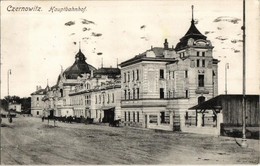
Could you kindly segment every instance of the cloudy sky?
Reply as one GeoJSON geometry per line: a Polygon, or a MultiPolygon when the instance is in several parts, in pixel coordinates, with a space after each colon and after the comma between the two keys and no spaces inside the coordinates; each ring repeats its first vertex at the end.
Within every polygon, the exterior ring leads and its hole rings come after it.
{"type": "MultiPolygon", "coordinates": [[[[8,69],[12,69],[12,75],[10,75],[10,95],[29,96],[35,90],[37,85],[46,86],[48,80],[50,86],[54,85],[61,70],[61,66],[65,69],[73,64],[75,56],[79,48],[79,42],[81,42],[81,48],[87,59],[87,63],[91,64],[97,68],[101,66],[101,58],[106,67],[116,67],[117,58],[119,63],[147,50],[152,46],[163,46],[164,39],[167,38],[170,45],[175,46],[179,40],[187,31],[190,25],[191,17],[191,5],[194,5],[194,18],[198,21],[196,25],[200,32],[207,36],[214,46],[214,51],[213,56],[221,61],[219,64],[219,93],[224,94],[224,76],[225,64],[229,62],[228,79],[228,93],[238,94],[242,92],[242,0],[216,1],[211,0],[207,1],[198,0],[194,1],[174,0],[170,1],[91,1],[85,2],[81,1],[77,2],[49,1],[40,2],[8,1],[1,2],[1,93],[2,97],[7,95],[7,73],[8,69]],[[86,12],[49,12],[51,7],[61,8],[66,7],[86,7],[86,12]],[[37,6],[41,7],[41,11],[27,12],[19,11],[13,12],[6,10],[11,7],[32,7],[37,6]]],[[[246,92],[249,94],[259,94],[259,43],[260,39],[259,34],[259,0],[251,0],[247,2],[247,14],[246,21],[247,44],[246,48],[247,56],[246,83],[247,87],[246,92]]]]}

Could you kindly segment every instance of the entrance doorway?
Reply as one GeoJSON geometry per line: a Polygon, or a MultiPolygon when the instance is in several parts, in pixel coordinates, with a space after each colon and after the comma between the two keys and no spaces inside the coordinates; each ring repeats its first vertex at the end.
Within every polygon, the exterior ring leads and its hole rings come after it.
{"type": "Polygon", "coordinates": [[[104,116],[102,120],[103,123],[108,123],[114,121],[115,111],[114,113],[114,108],[109,109],[105,110],[104,111],[104,116]]]}

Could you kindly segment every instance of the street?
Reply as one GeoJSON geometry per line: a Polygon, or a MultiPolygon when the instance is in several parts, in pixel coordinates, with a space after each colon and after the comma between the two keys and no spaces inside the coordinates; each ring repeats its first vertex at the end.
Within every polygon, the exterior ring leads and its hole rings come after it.
{"type": "Polygon", "coordinates": [[[28,117],[14,118],[11,124],[4,117],[1,128],[1,164],[28,164],[32,165],[37,164],[51,165],[49,164],[61,165],[72,164],[76,165],[83,164],[172,164],[255,164],[259,163],[259,145],[257,140],[253,140],[255,143],[254,148],[241,148],[236,142],[234,138],[224,137],[217,137],[206,135],[191,134],[187,133],[159,131],[124,127],[112,127],[101,125],[70,124],[57,122],[57,127],[53,127],[53,121],[51,121],[49,126],[46,119],[43,123],[40,118],[28,117]]]}

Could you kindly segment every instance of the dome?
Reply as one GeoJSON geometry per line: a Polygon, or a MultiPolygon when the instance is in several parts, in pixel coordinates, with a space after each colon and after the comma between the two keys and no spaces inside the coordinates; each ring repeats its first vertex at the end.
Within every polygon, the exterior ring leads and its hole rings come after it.
{"type": "Polygon", "coordinates": [[[63,76],[68,79],[78,79],[76,78],[82,74],[91,73],[91,70],[93,70],[93,66],[92,66],[85,62],[86,58],[85,55],[82,53],[80,49],[79,48],[79,52],[75,55],[75,61],[73,65],[69,67],[63,72],[63,76]]]}
{"type": "Polygon", "coordinates": [[[190,28],[189,29],[185,35],[185,36],[181,38],[179,43],[176,46],[175,50],[178,51],[184,48],[188,45],[188,41],[191,37],[192,38],[195,40],[201,39],[206,40],[207,37],[201,34],[199,30],[196,27],[194,23],[194,20],[192,19],[190,28]]]}

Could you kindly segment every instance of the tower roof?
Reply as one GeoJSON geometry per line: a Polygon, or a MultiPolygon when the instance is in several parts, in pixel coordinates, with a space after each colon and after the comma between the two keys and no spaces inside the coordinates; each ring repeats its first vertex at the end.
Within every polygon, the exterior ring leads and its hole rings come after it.
{"type": "Polygon", "coordinates": [[[200,32],[195,25],[195,22],[193,18],[193,5],[192,8],[192,18],[190,27],[186,33],[180,40],[180,41],[176,46],[175,50],[178,51],[187,46],[187,43],[190,38],[193,38],[195,40],[201,39],[206,40],[207,37],[200,33],[200,32]]]}
{"type": "Polygon", "coordinates": [[[63,74],[65,78],[70,79],[78,79],[76,78],[82,74],[86,73],[90,73],[90,68],[86,61],[86,57],[85,56],[81,51],[81,49],[79,49],[79,51],[75,56],[75,60],[74,64],[66,69],[63,74]]]}

